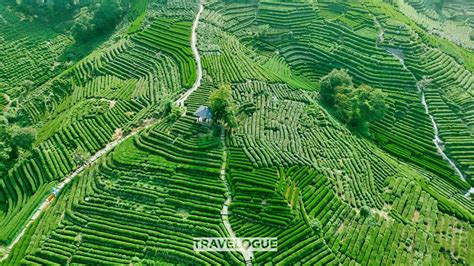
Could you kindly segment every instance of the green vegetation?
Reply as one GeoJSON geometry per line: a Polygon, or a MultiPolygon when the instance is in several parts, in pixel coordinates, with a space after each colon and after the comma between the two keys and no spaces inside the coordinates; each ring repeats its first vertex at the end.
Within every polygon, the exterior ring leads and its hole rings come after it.
{"type": "MultiPolygon", "coordinates": [[[[30,16],[43,24],[55,24],[54,30],[66,33],[70,31],[76,42],[83,43],[92,43],[98,36],[105,35],[111,32],[122,19],[130,5],[129,0],[72,1],[68,0],[38,1],[25,0],[23,1],[11,1],[11,5],[24,13],[23,16],[30,16]]],[[[140,16],[144,5],[142,3],[138,4],[133,1],[131,6],[130,17],[133,21],[135,16],[140,16]]]]}
{"type": "Polygon", "coordinates": [[[226,127],[232,128],[236,127],[235,108],[232,99],[232,93],[231,86],[227,84],[221,85],[218,89],[212,92],[209,97],[209,106],[212,111],[214,121],[226,127]]]}
{"type": "Polygon", "coordinates": [[[321,98],[324,103],[333,108],[342,116],[343,120],[353,128],[357,129],[363,134],[368,135],[368,123],[377,121],[383,118],[387,108],[385,102],[385,94],[379,89],[374,89],[366,85],[362,85],[356,88],[354,86],[351,79],[346,70],[333,70],[326,76],[321,79],[320,92],[321,98]]]}
{"type": "MultiPolygon", "coordinates": [[[[139,33],[133,37],[136,42],[145,47],[158,47],[160,51],[169,55],[174,62],[178,67],[178,76],[181,72],[183,76],[182,85],[187,88],[191,87],[196,78],[196,64],[193,58],[189,41],[191,33],[191,23],[188,21],[180,21],[168,18],[160,18],[155,20],[153,24],[145,30],[139,33]]],[[[167,71],[166,74],[171,74],[176,75],[173,70],[171,71],[167,71]]]]}
{"type": "Polygon", "coordinates": [[[170,122],[174,122],[178,120],[183,114],[183,112],[182,108],[178,105],[174,103],[170,103],[170,105],[167,105],[165,108],[165,112],[164,114],[170,122]]]}
{"type": "Polygon", "coordinates": [[[320,93],[322,101],[328,105],[333,106],[342,99],[335,97],[337,96],[342,96],[339,91],[343,92],[342,91],[346,89],[353,89],[348,87],[353,87],[352,79],[347,72],[347,70],[333,70],[327,75],[322,78],[320,84],[320,93]]]}
{"type": "Polygon", "coordinates": [[[105,1],[22,1],[23,11],[12,2],[0,6],[0,106],[4,112],[0,120],[0,256],[33,217],[32,222],[1,265],[67,265],[71,264],[116,265],[245,265],[242,252],[194,252],[193,237],[229,237],[232,231],[238,237],[277,237],[278,251],[253,253],[253,265],[469,265],[474,259],[474,200],[465,194],[474,181],[474,83],[472,51],[451,40],[446,34],[430,30],[439,17],[472,28],[461,9],[474,10],[466,0],[447,1],[409,0],[404,7],[402,1],[301,1],[270,0],[252,1],[205,1],[197,29],[197,48],[201,59],[198,63],[191,46],[192,26],[199,8],[198,2],[189,0],[105,1]],[[217,126],[196,122],[195,112],[201,105],[209,106],[221,131],[214,130],[217,126]],[[82,169],[36,217],[31,216],[58,185],[82,169]],[[440,148],[465,177],[463,181],[451,165],[444,160],[433,141],[436,134],[442,141],[440,148]],[[194,86],[201,63],[203,76],[199,87],[182,102],[183,93],[194,86]],[[53,19],[63,4],[67,10],[53,19]],[[412,7],[417,13],[406,13],[405,6],[412,7]]]}
{"type": "Polygon", "coordinates": [[[194,126],[201,130],[198,125],[188,118],[180,118],[174,125],[168,126],[164,123],[159,124],[137,137],[126,141],[95,167],[76,180],[51,208],[51,214],[39,222],[37,232],[44,236],[44,241],[37,237],[31,241],[22,262],[27,263],[39,263],[49,261],[65,264],[69,259],[72,263],[93,264],[98,263],[125,264],[132,260],[144,263],[164,263],[203,264],[207,262],[230,263],[237,263],[239,259],[236,253],[194,253],[192,249],[192,237],[223,236],[223,226],[220,220],[220,211],[225,189],[219,178],[219,170],[221,159],[219,139],[204,141],[198,138],[183,140],[173,133],[165,133],[169,131],[191,130],[194,126]],[[68,214],[64,216],[55,215],[63,212],[68,214]]]}
{"type": "Polygon", "coordinates": [[[0,143],[0,173],[5,174],[5,170],[6,170],[19,158],[23,158],[25,153],[31,150],[32,146],[36,139],[36,130],[31,127],[26,127],[22,128],[16,125],[9,125],[8,120],[4,117],[0,117],[0,134],[1,138],[0,143]]]}
{"type": "Polygon", "coordinates": [[[86,42],[98,35],[106,33],[114,28],[124,15],[124,11],[120,0],[104,0],[90,10],[87,8],[83,8],[77,16],[71,29],[74,36],[77,41],[86,42]]]}
{"type": "MultiPolygon", "coordinates": [[[[19,33],[9,30],[15,27],[0,28],[7,43],[1,43],[8,51],[15,47],[26,54],[30,59],[23,64],[14,63],[18,55],[12,52],[1,54],[4,64],[8,71],[1,74],[1,80],[7,88],[4,92],[2,105],[6,110],[11,126],[22,128],[35,127],[37,134],[37,140],[29,152],[21,152],[21,160],[9,161],[0,183],[0,243],[5,244],[10,242],[54,184],[63,179],[83,163],[84,159],[94,154],[111,141],[131,131],[153,115],[153,110],[166,99],[172,98],[184,89],[181,84],[193,74],[180,75],[178,56],[153,43],[144,43],[135,39],[123,39],[114,44],[97,50],[85,59],[61,72],[61,68],[46,71],[59,57],[61,46],[55,44],[55,35],[47,35],[49,28],[44,29],[32,22],[25,21],[18,24],[19,33]],[[26,76],[33,78],[31,82],[24,82],[26,76]],[[35,48],[35,42],[41,43],[40,47],[35,48]],[[28,34],[32,30],[36,30],[35,35],[28,34]]],[[[20,15],[5,8],[5,13],[9,22],[13,22],[20,15]]],[[[183,39],[183,47],[190,49],[183,39]]],[[[194,62],[192,57],[186,60],[194,62]]],[[[6,152],[11,153],[8,146],[6,152]]]]}
{"type": "Polygon", "coordinates": [[[10,1],[11,3],[15,3],[20,9],[28,14],[39,16],[45,18],[51,19],[55,17],[54,16],[65,12],[70,13],[79,5],[84,1],[57,0],[49,2],[45,1],[38,1],[26,0],[24,1],[10,1]]]}
{"type": "Polygon", "coordinates": [[[149,0],[133,0],[131,4],[131,9],[129,13],[129,19],[131,22],[131,24],[128,30],[128,33],[131,34],[139,31],[141,27],[146,16],[146,11],[148,4],[149,0]]]}

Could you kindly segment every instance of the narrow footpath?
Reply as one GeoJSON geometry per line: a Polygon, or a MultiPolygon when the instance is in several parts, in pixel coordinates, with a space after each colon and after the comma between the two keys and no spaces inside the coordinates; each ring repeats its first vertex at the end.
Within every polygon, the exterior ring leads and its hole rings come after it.
{"type": "Polygon", "coordinates": [[[464,181],[466,180],[464,175],[454,162],[447,155],[444,151],[444,145],[442,140],[439,135],[439,131],[438,126],[434,118],[429,109],[429,107],[426,101],[425,94],[423,86],[423,82],[418,80],[415,76],[406,66],[402,57],[393,51],[387,50],[390,53],[396,58],[397,58],[404,69],[407,70],[416,82],[417,88],[420,95],[422,105],[424,106],[425,112],[428,116],[430,118],[433,130],[434,135],[432,140],[435,145],[438,152],[444,160],[448,162],[448,163],[455,171],[458,176],[464,181]]]}
{"type": "MultiPolygon", "coordinates": [[[[224,183],[226,188],[226,192],[227,198],[222,208],[221,213],[222,219],[226,230],[231,238],[236,238],[235,233],[232,228],[228,218],[229,213],[228,209],[232,201],[231,190],[226,178],[227,151],[225,140],[225,131],[226,130],[222,129],[221,137],[221,141],[224,147],[223,154],[223,163],[221,167],[220,173],[220,177],[224,183]]],[[[251,266],[252,264],[253,252],[247,249],[245,249],[240,241],[237,241],[237,245],[244,258],[246,266],[251,266]]]]}
{"type": "Polygon", "coordinates": [[[192,51],[196,61],[197,67],[197,77],[195,82],[192,87],[183,94],[176,102],[177,105],[184,107],[184,103],[190,95],[200,87],[202,76],[202,71],[201,60],[199,52],[197,46],[197,29],[199,22],[200,17],[204,9],[204,5],[200,4],[199,10],[195,19],[193,23],[192,29],[191,40],[191,45],[192,51]]]}

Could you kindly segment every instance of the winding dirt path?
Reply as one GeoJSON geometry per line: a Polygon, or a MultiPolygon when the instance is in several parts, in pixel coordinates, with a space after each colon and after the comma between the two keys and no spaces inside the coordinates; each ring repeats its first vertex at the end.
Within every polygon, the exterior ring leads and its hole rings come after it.
{"type": "Polygon", "coordinates": [[[457,166],[447,155],[444,151],[444,144],[442,140],[439,135],[439,131],[437,123],[429,109],[429,107],[426,101],[424,89],[422,84],[423,82],[417,79],[413,73],[407,68],[402,57],[393,51],[391,50],[386,50],[391,54],[400,61],[400,63],[404,69],[408,71],[413,78],[417,83],[417,89],[420,94],[420,98],[421,102],[424,107],[426,115],[430,118],[433,130],[433,140],[432,140],[435,145],[438,152],[443,160],[447,161],[449,165],[453,168],[458,176],[464,181],[467,181],[461,170],[457,166]]]}
{"type": "Polygon", "coordinates": [[[200,4],[199,10],[193,23],[192,29],[191,40],[191,45],[192,51],[196,61],[197,67],[197,75],[196,80],[191,89],[187,90],[176,102],[179,106],[184,106],[184,103],[190,95],[200,87],[202,76],[202,71],[201,60],[199,52],[197,46],[197,29],[199,22],[200,17],[204,9],[204,5],[200,4]]]}
{"type": "MultiPolygon", "coordinates": [[[[227,198],[222,207],[221,214],[224,226],[230,238],[236,238],[236,235],[232,228],[228,218],[229,213],[228,209],[232,201],[231,190],[226,178],[226,174],[227,154],[227,150],[225,142],[225,134],[222,128],[221,140],[223,144],[224,148],[223,155],[223,163],[221,167],[220,173],[220,177],[225,185],[227,198]]],[[[252,265],[253,252],[247,249],[245,249],[240,241],[237,241],[237,245],[244,258],[246,266],[252,265]]]]}

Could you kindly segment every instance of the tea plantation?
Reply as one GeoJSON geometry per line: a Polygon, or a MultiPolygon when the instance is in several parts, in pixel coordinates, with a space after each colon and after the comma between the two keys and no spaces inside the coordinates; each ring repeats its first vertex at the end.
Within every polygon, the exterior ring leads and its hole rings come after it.
{"type": "MultiPolygon", "coordinates": [[[[474,6],[468,0],[401,0],[397,1],[271,0],[224,1],[167,0],[120,0],[64,1],[20,1],[0,0],[0,167],[0,265],[422,265],[473,265],[474,257],[474,6]],[[336,69],[348,74],[355,90],[367,85],[383,94],[385,111],[380,119],[370,119],[364,131],[352,126],[354,121],[344,120],[344,112],[322,101],[324,81],[336,69]],[[278,238],[277,251],[194,251],[194,237],[278,238]],[[211,106],[212,121],[201,115],[204,106],[211,106]],[[214,101],[224,88],[229,88],[227,98],[214,101]],[[227,116],[219,117],[218,104],[224,105],[227,116]]],[[[349,109],[355,110],[357,103],[353,98],[349,109]]],[[[366,108],[371,108],[368,98],[363,100],[366,108]]]]}

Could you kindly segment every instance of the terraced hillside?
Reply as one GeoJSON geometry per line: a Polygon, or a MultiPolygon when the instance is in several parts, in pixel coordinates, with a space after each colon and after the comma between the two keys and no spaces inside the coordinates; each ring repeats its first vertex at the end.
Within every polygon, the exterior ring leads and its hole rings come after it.
{"type": "MultiPolygon", "coordinates": [[[[165,44],[143,42],[126,37],[121,40],[96,51],[55,78],[35,88],[27,94],[21,97],[21,104],[16,112],[22,115],[24,119],[37,126],[38,137],[30,155],[11,168],[6,177],[2,179],[0,191],[2,208],[1,231],[1,241],[7,243],[19,231],[18,224],[25,223],[32,211],[49,191],[54,183],[62,179],[81,164],[81,157],[86,158],[100,150],[109,142],[143,123],[147,119],[160,112],[160,103],[174,98],[182,91],[186,89],[185,85],[195,72],[195,68],[190,68],[192,56],[185,67],[180,60],[182,51],[191,50],[181,42],[167,44],[182,48],[169,51],[165,44]]],[[[190,37],[190,30],[179,32],[185,39],[190,37]]],[[[137,34],[147,34],[150,28],[137,34]]],[[[183,21],[182,24],[190,26],[190,22],[183,21]]]]}
{"type": "MultiPolygon", "coordinates": [[[[55,262],[60,264],[69,263],[79,263],[94,264],[98,263],[127,264],[141,260],[144,264],[148,261],[179,262],[191,264],[239,262],[238,254],[208,253],[195,254],[192,250],[192,239],[188,236],[224,236],[224,230],[220,218],[220,212],[225,190],[219,176],[221,153],[219,140],[196,138],[183,141],[172,132],[182,130],[162,123],[135,138],[127,140],[106,158],[72,184],[69,192],[60,197],[65,204],[57,205],[49,210],[56,214],[65,213],[63,217],[54,215],[38,224],[47,238],[46,242],[36,242],[42,248],[26,256],[23,261],[37,263],[55,262]],[[198,156],[204,160],[194,160],[198,156]]],[[[186,130],[203,130],[195,126],[192,120],[182,118],[175,125],[187,126],[186,130]]]]}
{"type": "Polygon", "coordinates": [[[399,10],[426,30],[443,37],[461,46],[473,49],[474,47],[472,28],[474,22],[473,11],[473,5],[472,1],[457,0],[441,1],[410,0],[408,1],[398,1],[399,10]]]}
{"type": "Polygon", "coordinates": [[[2,71],[0,77],[0,81],[2,92],[14,95],[24,93],[21,88],[14,88],[20,86],[26,80],[31,81],[35,86],[43,83],[56,74],[67,65],[67,62],[61,62],[60,58],[63,54],[65,50],[73,41],[66,34],[59,34],[50,28],[46,28],[39,23],[31,22],[20,13],[12,8],[1,4],[0,9],[1,14],[0,21],[1,46],[0,58],[2,71]],[[8,26],[15,25],[15,27],[8,26]]]}
{"type": "MultiPolygon", "coordinates": [[[[1,104],[10,127],[32,127],[37,134],[30,150],[24,151],[0,178],[0,264],[5,265],[142,265],[184,264],[189,265],[360,265],[470,265],[474,258],[474,199],[468,192],[474,184],[474,83],[472,51],[434,33],[404,10],[402,1],[302,1],[265,0],[251,1],[137,0],[104,43],[78,62],[45,73],[44,68],[54,62],[61,53],[54,40],[64,49],[75,40],[66,33],[38,31],[36,36],[22,33],[29,21],[11,25],[22,14],[12,4],[0,9],[7,30],[0,29],[0,45],[6,47],[0,82],[13,89],[3,90],[5,100],[1,104]],[[370,134],[362,134],[345,123],[337,112],[320,100],[321,79],[334,69],[347,69],[356,86],[364,84],[383,90],[388,108],[383,119],[370,124],[370,134]],[[192,238],[201,237],[277,237],[278,251],[249,253],[241,249],[230,252],[195,252],[192,238]],[[216,119],[212,123],[199,122],[194,115],[200,106],[212,105],[210,94],[229,84],[236,123],[235,128],[216,119]],[[23,72],[20,60],[29,56],[28,66],[33,72],[23,72]],[[197,55],[192,42],[194,23],[197,37],[197,55]],[[24,80],[27,73],[33,81],[25,92],[24,80]],[[13,110],[22,123],[9,118],[13,110]],[[53,188],[60,188],[59,194],[51,194],[53,188]]],[[[423,1],[406,1],[409,6],[433,20],[439,19],[439,14],[423,1]]],[[[448,1],[442,12],[458,12],[460,1],[448,1]]]]}

